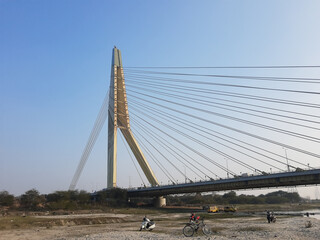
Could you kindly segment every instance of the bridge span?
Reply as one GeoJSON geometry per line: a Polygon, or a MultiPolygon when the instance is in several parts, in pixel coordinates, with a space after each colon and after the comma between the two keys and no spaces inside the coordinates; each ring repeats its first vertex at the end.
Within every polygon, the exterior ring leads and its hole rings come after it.
{"type": "Polygon", "coordinates": [[[232,178],[216,180],[204,181],[200,182],[169,185],[150,187],[143,188],[133,189],[128,190],[128,197],[155,197],[164,196],[172,194],[197,193],[215,191],[237,190],[246,189],[253,189],[268,188],[290,186],[309,185],[313,185],[320,184],[320,169],[314,169],[312,170],[305,170],[292,172],[278,173],[263,175],[232,178]]]}

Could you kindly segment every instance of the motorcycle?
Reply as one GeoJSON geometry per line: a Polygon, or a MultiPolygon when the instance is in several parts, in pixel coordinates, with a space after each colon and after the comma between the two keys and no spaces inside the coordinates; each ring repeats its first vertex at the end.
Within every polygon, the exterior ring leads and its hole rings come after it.
{"type": "Polygon", "coordinates": [[[155,222],[154,224],[153,220],[149,220],[146,216],[145,218],[144,216],[143,221],[141,224],[141,226],[139,231],[143,230],[141,229],[152,231],[155,227],[155,222]]]}

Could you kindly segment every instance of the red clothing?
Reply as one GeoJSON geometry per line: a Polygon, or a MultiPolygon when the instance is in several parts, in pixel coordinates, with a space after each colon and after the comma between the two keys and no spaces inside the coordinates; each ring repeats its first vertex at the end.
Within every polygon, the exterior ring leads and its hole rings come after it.
{"type": "Polygon", "coordinates": [[[195,216],[193,213],[190,217],[190,221],[196,221],[197,222],[200,218],[200,216],[195,216]]]}

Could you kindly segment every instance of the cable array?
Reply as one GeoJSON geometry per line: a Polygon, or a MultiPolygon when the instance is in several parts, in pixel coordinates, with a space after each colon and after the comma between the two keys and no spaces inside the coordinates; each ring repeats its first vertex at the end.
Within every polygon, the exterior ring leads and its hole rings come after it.
{"type": "Polygon", "coordinates": [[[107,93],[105,97],[93,127],[86,145],[81,156],[79,164],[73,177],[71,183],[69,187],[69,190],[75,190],[75,188],[79,179],[81,173],[88,159],[93,147],[106,120],[108,112],[109,93],[107,93]]]}
{"type": "MultiPolygon", "coordinates": [[[[320,155],[318,151],[320,125],[320,105],[317,100],[320,79],[313,77],[271,76],[228,74],[194,73],[162,71],[162,69],[198,70],[217,69],[218,67],[158,67],[161,71],[148,70],[154,67],[133,68],[125,68],[127,95],[132,129],[140,138],[148,152],[154,152],[153,159],[167,164],[161,168],[165,169],[170,183],[177,183],[174,177],[180,175],[180,180],[192,182],[193,176],[201,180],[221,178],[226,175],[236,177],[242,173],[265,174],[271,171],[283,172],[288,170],[293,171],[310,168],[316,165],[320,155]],[[291,150],[289,158],[283,152],[287,150],[291,150]],[[189,174],[183,173],[182,169],[187,169],[189,174]]],[[[232,68],[244,69],[249,68],[281,69],[306,68],[316,69],[320,66],[263,66],[259,67],[219,67],[221,69],[232,68]]]]}
{"type": "Polygon", "coordinates": [[[144,186],[146,186],[146,185],[136,165],[135,160],[134,160],[130,151],[124,138],[122,135],[123,134],[120,134],[123,144],[125,147],[129,156],[130,156],[130,158],[138,174],[140,179],[144,186]]]}
{"type": "MultiPolygon", "coordinates": [[[[217,66],[199,67],[195,66],[183,67],[124,67],[131,130],[161,183],[173,184],[220,179],[227,177],[238,177],[242,174],[267,174],[273,171],[282,172],[316,168],[319,164],[320,152],[319,148],[320,114],[320,78],[316,77],[320,68],[317,64],[300,66],[217,66]],[[301,72],[311,71],[308,77],[300,76],[301,72]],[[228,75],[217,71],[229,71],[228,75]],[[262,69],[267,75],[261,74],[262,69]],[[290,150],[289,157],[286,150],[290,150]]],[[[108,114],[108,93],[101,107],[69,189],[74,190],[80,175],[97,139],[108,114]]],[[[120,133],[123,142],[143,185],[147,186],[142,175],[141,175],[129,149],[120,133]]]]}

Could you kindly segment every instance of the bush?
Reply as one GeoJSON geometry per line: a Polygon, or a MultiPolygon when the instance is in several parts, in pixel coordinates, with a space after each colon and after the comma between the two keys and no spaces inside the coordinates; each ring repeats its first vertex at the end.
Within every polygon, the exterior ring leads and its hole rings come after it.
{"type": "Polygon", "coordinates": [[[6,206],[10,207],[13,206],[14,200],[14,196],[8,193],[10,192],[7,191],[1,191],[0,194],[0,206],[6,206]]]}

